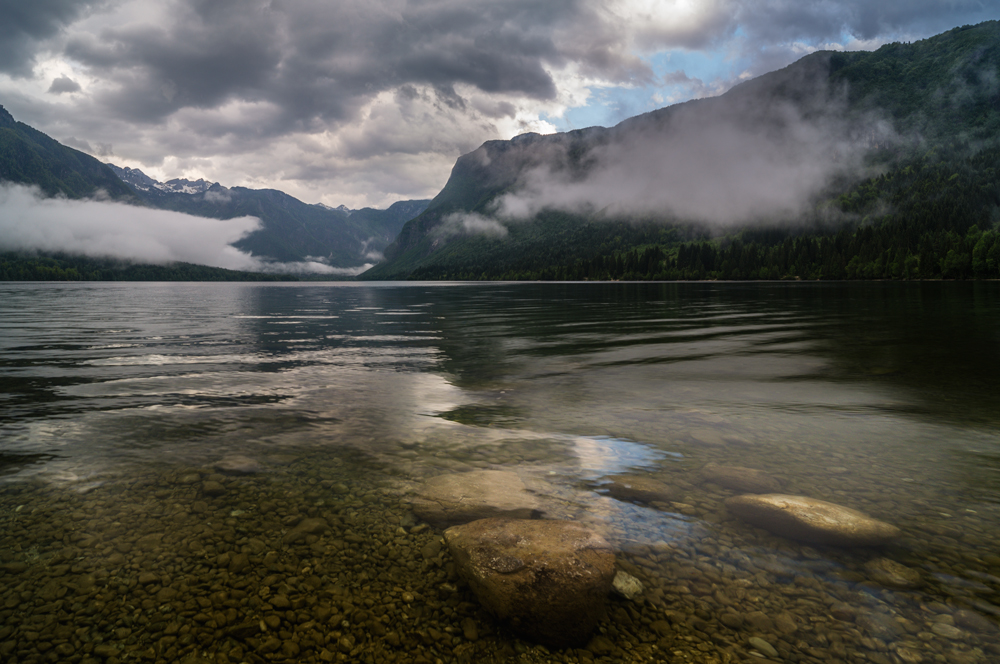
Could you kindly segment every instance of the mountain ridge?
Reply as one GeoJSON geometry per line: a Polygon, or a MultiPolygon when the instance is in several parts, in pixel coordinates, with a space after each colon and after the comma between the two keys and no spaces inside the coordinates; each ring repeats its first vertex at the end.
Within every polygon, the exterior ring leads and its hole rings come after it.
{"type": "Polygon", "coordinates": [[[399,201],[383,211],[370,208],[354,210],[307,204],[278,190],[256,190],[239,187],[229,188],[202,180],[174,179],[162,184],[139,170],[102,163],[89,155],[64,145],[13,117],[4,107],[0,105],[0,181],[37,187],[45,197],[61,196],[71,199],[101,199],[219,219],[252,216],[261,219],[261,227],[235,243],[235,247],[264,261],[297,265],[315,262],[343,270],[359,269],[380,259],[382,249],[390,243],[406,221],[423,211],[427,201],[399,201]]]}
{"type": "MultiPolygon", "coordinates": [[[[666,134],[671,126],[697,130],[710,139],[713,126],[699,118],[719,121],[725,129],[772,138],[814,130],[819,148],[815,159],[800,160],[804,171],[819,162],[836,165],[811,190],[798,215],[786,215],[783,238],[809,229],[827,235],[861,223],[904,223],[881,212],[873,199],[862,208],[844,202],[865,188],[882,187],[877,178],[896,169],[903,175],[908,164],[919,164],[925,151],[939,149],[938,159],[954,160],[957,169],[966,157],[989,147],[1000,133],[1000,21],[991,21],[974,26],[964,26],[913,44],[888,44],[873,52],[815,52],[782,69],[741,83],[721,96],[677,104],[624,120],[611,128],[595,127],[544,136],[526,134],[507,141],[490,141],[458,159],[445,186],[423,214],[408,222],[385,252],[386,260],[360,276],[364,279],[438,278],[509,278],[580,274],[574,265],[656,244],[664,269],[653,272],[670,277],[681,244],[740,234],[777,221],[764,213],[746,223],[712,223],[669,211],[618,214],[601,199],[589,210],[538,205],[524,221],[503,218],[503,203],[529,187],[541,168],[569,192],[579,190],[615,146],[643,151],[642,138],[666,134]],[[493,234],[455,231],[457,221],[493,234]],[[542,246],[561,253],[560,263],[548,261],[542,246]]],[[[949,229],[963,235],[972,222],[949,229]]],[[[986,196],[981,203],[988,213],[993,200],[986,196]]],[[[941,275],[939,268],[925,273],[941,275]]]]}
{"type": "Polygon", "coordinates": [[[135,202],[137,198],[134,191],[120,180],[111,169],[89,155],[61,144],[43,133],[16,119],[0,104],[0,180],[29,185],[36,185],[48,196],[62,195],[73,198],[91,197],[99,194],[122,202],[135,202]]]}
{"type": "Polygon", "coordinates": [[[152,207],[212,218],[222,219],[243,216],[254,216],[261,219],[263,226],[232,245],[265,260],[288,263],[312,261],[321,262],[332,267],[348,269],[372,262],[393,239],[404,223],[424,209],[425,201],[398,201],[385,210],[366,208],[359,210],[305,203],[279,190],[229,187],[203,180],[175,179],[162,183],[148,176],[140,170],[107,164],[117,175],[135,189],[139,197],[152,207]]]}

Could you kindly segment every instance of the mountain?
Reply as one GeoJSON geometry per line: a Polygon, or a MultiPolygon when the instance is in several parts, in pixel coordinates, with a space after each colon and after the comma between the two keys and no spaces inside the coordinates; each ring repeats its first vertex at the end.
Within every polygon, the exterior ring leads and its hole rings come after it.
{"type": "Polygon", "coordinates": [[[0,105],[0,180],[37,186],[49,196],[62,195],[72,198],[90,197],[100,195],[128,202],[134,202],[136,198],[134,191],[120,181],[113,171],[93,157],[63,145],[22,122],[18,122],[0,105]]]}
{"type": "Polygon", "coordinates": [[[597,127],[546,136],[526,134],[507,141],[490,141],[458,160],[446,185],[421,215],[408,222],[385,252],[386,260],[362,275],[361,279],[564,278],[919,278],[991,276],[989,255],[997,241],[992,227],[1000,220],[1000,192],[996,186],[1000,165],[1000,21],[955,29],[920,42],[888,44],[873,52],[816,52],[781,70],[739,84],[721,96],[678,104],[632,118],[610,128],[597,127]]]}
{"type": "Polygon", "coordinates": [[[149,206],[201,216],[224,219],[249,215],[261,219],[262,227],[233,245],[262,259],[284,262],[320,261],[333,267],[350,268],[377,261],[382,251],[395,237],[405,222],[422,212],[429,201],[400,201],[385,210],[370,209],[350,210],[343,206],[333,208],[323,205],[309,205],[280,191],[268,189],[258,190],[241,187],[229,188],[200,179],[196,181],[175,179],[161,184],[138,169],[124,168],[108,164],[121,180],[131,185],[139,198],[149,206]]]}
{"type": "MultiPolygon", "coordinates": [[[[0,105],[0,181],[37,186],[48,196],[64,196],[71,199],[100,198],[219,219],[252,216],[261,219],[261,227],[233,245],[265,261],[289,263],[317,261],[336,268],[359,268],[380,259],[382,250],[393,240],[405,222],[421,213],[429,201],[399,201],[385,210],[370,209],[354,210],[307,204],[277,190],[256,190],[239,187],[229,188],[202,180],[176,179],[161,183],[147,176],[141,170],[100,163],[97,159],[66,146],[14,118],[0,105]]],[[[80,268],[82,274],[103,274],[107,267],[93,268],[88,265],[80,268]]],[[[65,258],[49,257],[63,262],[65,258]]]]}

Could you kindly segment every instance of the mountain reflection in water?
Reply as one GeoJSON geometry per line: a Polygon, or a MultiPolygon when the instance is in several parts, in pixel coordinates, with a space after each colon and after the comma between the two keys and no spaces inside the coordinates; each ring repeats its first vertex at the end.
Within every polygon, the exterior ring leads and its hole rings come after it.
{"type": "Polygon", "coordinates": [[[3,662],[82,661],[585,661],[602,655],[618,661],[971,662],[1000,660],[1000,389],[1000,283],[855,284],[17,284],[0,284],[0,655],[3,662]],[[421,525],[408,499],[427,477],[482,469],[513,470],[546,505],[545,517],[580,520],[603,533],[618,550],[618,566],[643,582],[639,600],[613,599],[591,648],[553,651],[520,640],[492,621],[457,575],[437,530],[421,525]],[[724,500],[737,493],[703,477],[706,463],[757,468],[776,480],[784,492],[838,503],[900,527],[900,541],[878,550],[805,546],[749,526],[726,511],[724,500]],[[670,499],[646,504],[613,497],[614,479],[652,478],[671,488],[670,499]],[[913,584],[886,574],[895,564],[909,568],[913,584]],[[306,519],[324,519],[324,528],[293,535],[306,519]]]}

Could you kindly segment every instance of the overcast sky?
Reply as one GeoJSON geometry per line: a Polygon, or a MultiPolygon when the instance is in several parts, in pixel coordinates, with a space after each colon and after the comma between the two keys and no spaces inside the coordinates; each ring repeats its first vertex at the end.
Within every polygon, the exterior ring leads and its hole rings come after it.
{"type": "Polygon", "coordinates": [[[281,189],[311,204],[385,207],[397,199],[433,197],[442,187],[456,158],[491,139],[617,123],[621,119],[678,101],[719,94],[741,80],[784,66],[815,49],[873,49],[889,41],[913,41],[962,25],[1000,17],[1000,0],[92,0],[0,0],[0,101],[14,117],[102,160],[138,168],[159,180],[200,177],[226,185],[281,189]]]}

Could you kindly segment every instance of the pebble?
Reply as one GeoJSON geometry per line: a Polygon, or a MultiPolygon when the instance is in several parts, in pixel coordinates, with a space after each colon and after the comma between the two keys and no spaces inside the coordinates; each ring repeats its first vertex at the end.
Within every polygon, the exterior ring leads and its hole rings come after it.
{"type": "Polygon", "coordinates": [[[479,635],[476,623],[472,618],[464,618],[461,623],[461,627],[465,638],[470,641],[476,641],[479,639],[479,635]]]}
{"type": "Polygon", "coordinates": [[[220,482],[214,481],[205,481],[202,485],[202,493],[207,496],[212,496],[212,497],[224,495],[226,493],[226,489],[220,482]]]}
{"type": "Polygon", "coordinates": [[[922,583],[922,578],[918,571],[887,558],[881,557],[867,562],[863,567],[874,582],[889,587],[906,589],[919,587],[922,583]]]}
{"type": "Polygon", "coordinates": [[[779,654],[775,648],[770,643],[759,637],[752,637],[748,639],[749,644],[765,655],[772,658],[778,658],[779,654]]]}
{"type": "Polygon", "coordinates": [[[753,629],[760,632],[772,632],[775,628],[773,621],[762,611],[756,610],[743,615],[743,621],[753,629]]]}
{"type": "Polygon", "coordinates": [[[640,580],[624,571],[619,570],[616,573],[612,583],[612,587],[613,591],[625,598],[630,600],[634,600],[640,597],[644,590],[644,586],[640,580]]]}
{"type": "Polygon", "coordinates": [[[961,639],[964,634],[959,628],[949,624],[941,622],[936,622],[931,624],[931,631],[940,636],[950,639],[961,639]]]}
{"type": "Polygon", "coordinates": [[[613,642],[603,635],[595,635],[589,642],[586,647],[586,650],[598,656],[612,655],[617,649],[613,642]]]}

